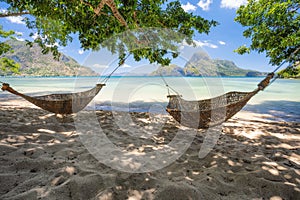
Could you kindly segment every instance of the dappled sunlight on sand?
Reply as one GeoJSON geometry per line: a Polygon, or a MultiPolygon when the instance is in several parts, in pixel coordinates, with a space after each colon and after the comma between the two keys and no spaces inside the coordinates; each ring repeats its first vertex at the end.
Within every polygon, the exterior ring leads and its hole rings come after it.
{"type": "MultiPolygon", "coordinates": [[[[272,113],[263,114],[244,111],[239,113],[223,125],[217,144],[213,148],[204,158],[199,158],[198,154],[207,133],[202,130],[198,131],[191,144],[183,155],[165,167],[155,171],[140,173],[134,173],[122,172],[105,165],[94,157],[85,147],[79,137],[72,117],[66,120],[34,107],[8,106],[1,106],[0,134],[0,199],[7,199],[102,199],[209,199],[300,199],[300,121],[288,122],[272,120],[272,113]]],[[[101,125],[107,138],[126,153],[122,161],[124,166],[133,165],[133,169],[141,167],[140,163],[130,159],[132,155],[140,156],[166,148],[175,136],[178,130],[184,130],[188,135],[188,129],[180,126],[171,118],[164,115],[155,117],[148,113],[129,113],[136,127],[146,127],[142,133],[138,131],[131,135],[115,124],[113,112],[103,111],[96,111],[97,119],[101,125]],[[157,124],[164,122],[164,126],[160,128],[157,124]],[[159,130],[154,135],[153,130],[159,130]]],[[[176,154],[176,149],[170,149],[176,154]]],[[[155,156],[150,158],[156,160],[155,156]]]]}

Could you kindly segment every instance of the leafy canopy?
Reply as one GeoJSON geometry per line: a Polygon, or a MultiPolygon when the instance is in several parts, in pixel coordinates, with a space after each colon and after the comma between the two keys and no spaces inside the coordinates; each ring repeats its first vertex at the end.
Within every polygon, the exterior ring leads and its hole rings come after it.
{"type": "Polygon", "coordinates": [[[237,11],[236,21],[247,28],[242,34],[247,38],[251,38],[252,43],[249,47],[243,46],[240,47],[235,51],[241,54],[248,53],[251,51],[264,52],[270,59],[270,64],[277,65],[286,60],[292,64],[299,61],[300,49],[300,15],[299,11],[300,7],[300,0],[248,0],[248,4],[240,7],[237,11]]]}
{"type": "MultiPolygon", "coordinates": [[[[0,70],[3,71],[10,71],[16,73],[17,73],[20,67],[20,65],[16,63],[16,62],[5,57],[0,57],[0,70]]],[[[11,30],[12,31],[4,31],[2,26],[0,26],[0,38],[2,39],[9,38],[13,38],[13,36],[15,33],[15,32],[11,30]]],[[[11,47],[7,44],[3,42],[0,42],[0,55],[1,55],[10,51],[11,51],[11,47]]]]}
{"type": "Polygon", "coordinates": [[[278,72],[279,77],[284,78],[298,78],[299,80],[300,76],[300,64],[297,66],[290,66],[285,69],[282,70],[278,72]]]}
{"type": "MultiPolygon", "coordinates": [[[[165,0],[45,0],[41,1],[23,0],[4,0],[9,6],[9,13],[14,15],[30,13],[34,18],[25,18],[27,27],[37,31],[40,36],[35,40],[43,49],[43,53],[47,53],[51,51],[55,57],[59,57],[58,49],[58,45],[65,46],[74,39],[74,36],[78,34],[78,38],[83,49],[97,50],[104,47],[108,48],[111,52],[119,54],[120,62],[125,58],[125,52],[129,52],[134,55],[135,59],[139,60],[143,58],[147,59],[151,62],[157,62],[163,64],[169,64],[170,59],[166,57],[167,50],[176,51],[175,43],[181,42],[184,38],[190,44],[192,44],[192,38],[195,32],[208,34],[211,27],[218,24],[214,21],[209,21],[193,14],[185,12],[182,8],[179,0],[168,2],[165,0]],[[155,30],[151,29],[143,30],[150,27],[161,28],[167,28],[182,35],[180,36],[161,34],[155,35],[155,30]],[[126,42],[122,34],[123,39],[117,38],[110,40],[114,36],[125,32],[132,42],[126,42]],[[142,45],[143,48],[132,48],[131,43],[139,44],[151,41],[150,47],[146,45],[142,45]],[[111,42],[104,42],[109,39],[111,42]],[[135,30],[131,33],[129,30],[135,30]]],[[[172,56],[175,57],[179,54],[173,53],[172,56]]]]}

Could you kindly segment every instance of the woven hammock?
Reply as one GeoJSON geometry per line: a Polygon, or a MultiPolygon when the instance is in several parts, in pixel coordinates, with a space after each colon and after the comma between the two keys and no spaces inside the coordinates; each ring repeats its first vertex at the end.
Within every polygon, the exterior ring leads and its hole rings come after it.
{"type": "Polygon", "coordinates": [[[224,122],[230,118],[242,109],[251,98],[261,90],[262,90],[269,85],[270,81],[273,77],[275,73],[270,73],[267,77],[258,84],[258,88],[253,91],[249,92],[229,92],[223,95],[214,98],[197,101],[189,101],[182,99],[180,95],[168,95],[169,103],[166,110],[174,119],[182,125],[188,127],[200,129],[201,128],[207,128],[215,126],[220,124],[224,122]]]}
{"type": "Polygon", "coordinates": [[[36,96],[32,97],[18,92],[12,88],[7,83],[3,83],[1,88],[3,91],[7,91],[13,94],[20,96],[28,101],[41,108],[50,112],[57,114],[69,114],[76,113],[80,111],[86,107],[90,102],[99,92],[105,84],[98,84],[93,88],[89,90],[81,92],[75,93],[54,94],[41,96],[36,96]]]}

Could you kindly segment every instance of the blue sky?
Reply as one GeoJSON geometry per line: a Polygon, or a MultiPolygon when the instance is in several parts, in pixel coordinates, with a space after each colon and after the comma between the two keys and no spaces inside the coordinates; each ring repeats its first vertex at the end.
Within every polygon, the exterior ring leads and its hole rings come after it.
{"type": "MultiPolygon", "coordinates": [[[[233,21],[236,15],[236,10],[240,5],[244,4],[248,1],[246,0],[181,0],[182,6],[186,12],[191,12],[210,20],[211,19],[218,21],[219,23],[218,27],[213,27],[208,35],[202,34],[196,34],[194,38],[195,42],[209,54],[212,58],[219,59],[224,59],[233,61],[238,67],[262,71],[272,71],[273,67],[268,64],[268,60],[264,54],[259,54],[252,52],[251,54],[239,55],[233,51],[241,45],[250,44],[250,40],[243,37],[242,33],[245,28],[233,21]]],[[[6,18],[0,18],[0,24],[3,26],[4,30],[8,30],[12,29],[19,33],[18,40],[29,39],[29,34],[33,30],[28,30],[22,21],[22,17],[8,17],[6,18]]],[[[74,39],[74,41],[66,47],[60,47],[60,51],[76,59],[80,64],[84,64],[86,60],[90,57],[91,52],[81,50],[78,40],[74,39]]],[[[1,2],[0,6],[2,13],[7,6],[1,2]]]]}

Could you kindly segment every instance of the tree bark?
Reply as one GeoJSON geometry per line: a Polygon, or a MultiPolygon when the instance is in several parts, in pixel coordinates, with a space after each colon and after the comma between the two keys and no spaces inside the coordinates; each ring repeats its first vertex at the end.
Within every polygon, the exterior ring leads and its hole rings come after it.
{"type": "Polygon", "coordinates": [[[14,13],[0,13],[0,18],[7,17],[15,16],[19,16],[27,14],[30,14],[30,12],[26,11],[22,12],[14,13]]]}

